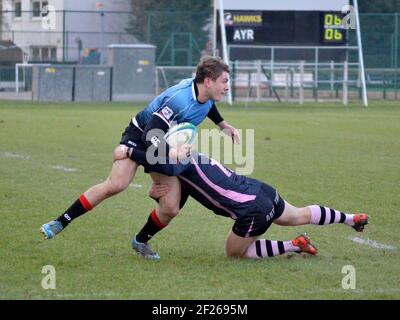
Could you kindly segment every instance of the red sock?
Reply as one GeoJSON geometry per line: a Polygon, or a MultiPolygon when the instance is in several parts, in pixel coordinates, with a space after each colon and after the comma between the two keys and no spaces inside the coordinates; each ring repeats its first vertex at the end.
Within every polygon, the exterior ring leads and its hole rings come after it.
{"type": "Polygon", "coordinates": [[[136,240],[139,242],[146,243],[157,233],[165,227],[166,227],[159,219],[156,214],[156,209],[154,208],[148,218],[147,222],[136,236],[136,240]]]}

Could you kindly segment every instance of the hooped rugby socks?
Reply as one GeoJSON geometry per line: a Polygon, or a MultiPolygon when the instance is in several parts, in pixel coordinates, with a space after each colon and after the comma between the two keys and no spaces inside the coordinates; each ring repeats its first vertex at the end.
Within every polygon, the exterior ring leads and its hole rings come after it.
{"type": "Polygon", "coordinates": [[[64,214],[63,214],[55,220],[60,222],[64,228],[73,220],[87,212],[94,208],[93,207],[83,194],[82,194],[79,199],[78,199],[66,210],[64,214]]]}
{"type": "Polygon", "coordinates": [[[281,255],[288,252],[299,252],[301,248],[293,245],[292,241],[279,241],[263,239],[259,239],[252,243],[248,248],[245,254],[246,257],[251,258],[266,258],[281,255]]]}
{"type": "Polygon", "coordinates": [[[156,214],[156,209],[154,208],[149,216],[148,220],[147,222],[136,236],[136,241],[143,243],[147,243],[153,236],[165,227],[166,227],[158,218],[156,214]]]}
{"type": "Polygon", "coordinates": [[[311,210],[311,219],[310,224],[319,225],[324,225],[336,223],[344,223],[350,226],[354,226],[353,216],[355,215],[341,212],[337,210],[326,207],[316,205],[312,205],[307,207],[311,210]]]}

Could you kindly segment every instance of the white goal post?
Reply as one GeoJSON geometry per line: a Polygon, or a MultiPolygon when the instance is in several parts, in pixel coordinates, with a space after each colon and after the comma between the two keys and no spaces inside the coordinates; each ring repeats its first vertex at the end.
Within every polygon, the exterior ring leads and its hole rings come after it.
{"type": "Polygon", "coordinates": [[[25,69],[26,67],[41,66],[51,66],[51,64],[41,63],[29,63],[23,62],[25,63],[16,63],[15,66],[15,92],[19,92],[20,83],[19,82],[19,69],[22,68],[23,82],[23,87],[25,84],[26,80],[25,73],[25,69]]]}

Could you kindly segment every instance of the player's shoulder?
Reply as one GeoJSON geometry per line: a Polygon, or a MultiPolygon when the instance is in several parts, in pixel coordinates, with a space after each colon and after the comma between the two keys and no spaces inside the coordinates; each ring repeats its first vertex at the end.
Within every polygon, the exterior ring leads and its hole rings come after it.
{"type": "Polygon", "coordinates": [[[184,79],[180,81],[177,85],[178,87],[187,88],[192,86],[194,82],[194,78],[186,78],[188,79],[184,79]]]}
{"type": "Polygon", "coordinates": [[[167,94],[170,100],[175,101],[191,99],[192,99],[196,96],[194,94],[193,79],[184,79],[179,83],[169,89],[167,94]]]}
{"type": "Polygon", "coordinates": [[[168,89],[160,96],[159,100],[160,104],[159,105],[159,109],[168,108],[167,111],[173,114],[178,114],[184,109],[193,104],[193,101],[195,98],[193,83],[193,79],[184,79],[178,84],[168,89]]]}
{"type": "Polygon", "coordinates": [[[172,86],[165,91],[169,93],[170,94],[175,92],[181,92],[190,91],[192,87],[194,82],[193,83],[194,79],[192,78],[187,78],[189,79],[184,79],[182,80],[178,83],[173,86],[172,86]]]}

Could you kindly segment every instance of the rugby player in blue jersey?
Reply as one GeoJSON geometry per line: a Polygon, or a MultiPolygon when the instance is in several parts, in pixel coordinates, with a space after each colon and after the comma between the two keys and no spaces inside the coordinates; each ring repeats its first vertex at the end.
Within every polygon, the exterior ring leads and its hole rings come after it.
{"type": "MultiPolygon", "coordinates": [[[[155,172],[178,177],[182,185],[182,202],[186,201],[189,195],[216,214],[232,218],[235,222],[226,242],[226,256],[249,258],[265,258],[283,254],[289,252],[304,252],[314,255],[318,251],[307,235],[303,234],[289,241],[280,241],[259,239],[259,236],[266,232],[273,222],[282,226],[296,226],[308,224],[323,225],[337,223],[342,223],[350,226],[361,233],[370,218],[365,213],[357,214],[350,214],[326,207],[315,205],[298,208],[285,201],[273,187],[259,180],[237,174],[233,171],[225,167],[217,161],[194,151],[187,160],[177,164],[149,164],[144,151],[125,147],[115,153],[115,159],[122,159],[128,156],[134,161],[144,166],[148,172],[155,172]]],[[[154,185],[150,193],[152,197],[156,199],[168,192],[168,185],[154,185]]],[[[150,259],[154,259],[154,252],[146,245],[140,255],[150,259]]]]}
{"type": "MultiPolygon", "coordinates": [[[[152,146],[158,147],[163,144],[166,155],[177,157],[168,147],[163,139],[163,134],[168,131],[171,123],[190,122],[197,126],[208,116],[223,132],[231,136],[233,141],[239,143],[239,136],[236,129],[227,123],[219,113],[214,102],[221,100],[222,96],[229,90],[229,66],[218,57],[205,56],[201,59],[197,67],[195,78],[185,79],[178,84],[166,90],[158,96],[144,109],[132,118],[123,134],[119,145],[114,152],[121,146],[134,147],[141,150],[145,150],[152,146]]],[[[62,214],[56,219],[42,225],[40,229],[46,239],[52,238],[66,228],[71,221],[92,209],[104,200],[119,193],[127,188],[135,176],[139,164],[128,159],[122,159],[113,162],[110,174],[105,181],[90,188],[86,191],[62,214]]],[[[181,195],[181,187],[179,181],[176,177],[167,176],[157,173],[150,173],[154,182],[169,185],[169,193],[160,198],[158,207],[153,209],[146,225],[146,239],[137,239],[145,243],[154,234],[167,225],[170,221],[179,211],[179,206],[181,195]]]]}

